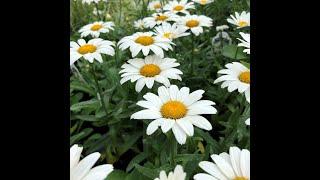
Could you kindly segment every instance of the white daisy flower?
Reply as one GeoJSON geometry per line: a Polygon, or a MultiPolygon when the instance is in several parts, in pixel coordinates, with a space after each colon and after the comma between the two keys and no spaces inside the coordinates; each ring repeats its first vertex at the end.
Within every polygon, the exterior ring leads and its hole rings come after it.
{"type": "Polygon", "coordinates": [[[141,19],[134,21],[134,25],[135,29],[139,29],[142,30],[146,28],[145,24],[143,20],[144,19],[141,19]]]}
{"type": "Polygon", "coordinates": [[[213,0],[192,0],[192,1],[202,5],[210,4],[211,3],[215,1],[213,0]]]}
{"type": "Polygon", "coordinates": [[[229,154],[228,154],[224,152],[218,155],[216,154],[211,155],[211,157],[215,163],[214,163],[207,161],[201,161],[199,164],[200,168],[204,170],[207,173],[202,173],[196,174],[193,178],[196,180],[250,180],[250,151],[246,149],[241,150],[237,147],[230,147],[229,152],[229,154]]]}
{"type": "Polygon", "coordinates": [[[82,3],[85,4],[97,3],[101,0],[82,0],[82,3]]]}
{"type": "Polygon", "coordinates": [[[202,114],[216,114],[217,110],[211,105],[215,105],[215,103],[211,101],[207,100],[200,100],[204,91],[202,90],[198,90],[191,93],[189,88],[183,87],[179,90],[176,85],[171,85],[169,88],[162,86],[158,88],[158,96],[152,93],[148,93],[142,97],[146,100],[138,101],[137,105],[148,109],[142,110],[133,114],[130,119],[154,119],[148,126],[146,131],[147,135],[152,135],[160,126],[163,133],[167,133],[171,129],[176,139],[179,144],[185,144],[187,136],[193,136],[194,132],[194,128],[193,125],[198,127],[210,131],[212,127],[209,121],[205,118],[199,115],[202,114]]]}
{"type": "Polygon", "coordinates": [[[114,27],[114,23],[112,22],[106,22],[98,21],[100,22],[95,22],[87,25],[83,27],[79,30],[79,33],[81,33],[81,37],[88,37],[86,36],[90,35],[95,38],[99,37],[100,35],[100,33],[108,33],[110,30],[114,30],[113,25],[114,27]]]}
{"type": "Polygon", "coordinates": [[[193,2],[188,2],[188,0],[180,0],[182,1],[172,0],[174,1],[169,1],[167,5],[165,5],[163,9],[166,11],[169,11],[175,13],[180,13],[178,12],[185,14],[191,14],[186,10],[191,9],[195,9],[194,4],[193,2]]]}
{"type": "Polygon", "coordinates": [[[98,13],[101,15],[105,12],[101,10],[97,10],[97,8],[94,8],[93,13],[95,16],[98,16],[98,13]]]}
{"type": "Polygon", "coordinates": [[[229,26],[225,25],[220,25],[222,26],[217,26],[216,29],[216,31],[223,31],[229,29],[229,26]]]}
{"type": "Polygon", "coordinates": [[[235,12],[235,16],[231,15],[230,16],[232,17],[227,19],[228,22],[237,26],[239,26],[236,28],[241,28],[245,27],[250,26],[250,12],[246,13],[248,12],[243,11],[243,13],[242,11],[240,15],[238,12],[235,12]]]}
{"type": "Polygon", "coordinates": [[[212,39],[212,43],[214,47],[215,47],[217,48],[213,50],[218,51],[219,51],[219,50],[218,46],[219,47],[223,44],[225,45],[232,44],[232,40],[227,32],[221,31],[222,32],[218,32],[212,39]]]}
{"type": "Polygon", "coordinates": [[[186,176],[186,174],[183,170],[183,167],[181,165],[177,165],[174,170],[174,172],[170,172],[167,176],[165,171],[161,171],[160,174],[159,178],[155,178],[154,180],[185,180],[186,176]]]}
{"type": "Polygon", "coordinates": [[[242,51],[248,54],[250,54],[250,34],[246,33],[240,32],[240,34],[243,39],[237,38],[237,39],[242,42],[238,44],[238,46],[243,47],[245,47],[249,49],[245,49],[242,51]]]}
{"type": "Polygon", "coordinates": [[[245,124],[250,126],[250,118],[248,118],[245,122],[245,124]]]}
{"type": "Polygon", "coordinates": [[[92,168],[96,162],[97,162],[100,157],[100,153],[96,152],[89,155],[84,158],[80,161],[79,162],[80,158],[83,148],[84,147],[80,147],[77,145],[73,145],[70,149],[70,180],[104,180],[113,170],[113,166],[110,164],[106,164],[97,166],[93,168],[92,168]]]}
{"type": "Polygon", "coordinates": [[[199,15],[187,15],[185,16],[180,18],[178,22],[178,26],[179,25],[186,27],[186,28],[191,30],[193,34],[194,34],[197,36],[203,33],[203,27],[211,27],[212,25],[212,19],[206,16],[202,15],[198,16],[199,15]]]}
{"type": "Polygon", "coordinates": [[[147,17],[143,19],[144,22],[146,27],[151,28],[152,28],[157,25],[171,21],[176,21],[179,17],[179,16],[173,13],[169,12],[165,12],[163,13],[155,13],[151,16],[153,17],[147,17]]]}
{"type": "Polygon", "coordinates": [[[97,39],[92,39],[88,41],[88,44],[84,39],[80,39],[76,42],[78,43],[71,41],[70,44],[70,65],[75,64],[73,63],[82,57],[87,60],[91,63],[93,63],[94,59],[101,63],[103,62],[101,54],[106,54],[112,56],[115,54],[114,48],[111,46],[114,46],[114,43],[110,41],[101,39],[102,38],[95,38],[97,39]]]}
{"type": "Polygon", "coordinates": [[[232,62],[225,65],[227,69],[223,69],[217,72],[220,74],[224,74],[214,81],[214,83],[224,82],[221,85],[222,88],[228,87],[228,92],[232,92],[237,89],[239,93],[244,93],[247,101],[250,103],[250,69],[249,69],[240,63],[236,62],[232,62]]]}
{"type": "Polygon", "coordinates": [[[137,32],[130,36],[127,36],[121,39],[118,43],[120,50],[124,50],[130,47],[130,50],[132,54],[132,57],[134,57],[141,51],[142,51],[144,56],[146,56],[149,54],[150,50],[154,52],[154,54],[155,54],[163,58],[164,54],[163,49],[166,51],[171,50],[173,50],[171,44],[175,45],[171,41],[165,38],[162,38],[158,36],[153,36],[156,35],[152,32],[137,32]]]}
{"type": "Polygon", "coordinates": [[[128,60],[129,64],[125,63],[121,68],[124,68],[120,72],[122,78],[119,82],[122,84],[130,80],[133,82],[137,81],[135,88],[137,92],[141,91],[145,85],[150,89],[153,87],[154,81],[161,83],[168,87],[170,83],[169,79],[173,79],[182,80],[180,75],[184,74],[180,70],[175,68],[181,64],[176,63],[176,59],[168,58],[161,58],[155,55],[151,55],[153,56],[148,56],[143,59],[137,58],[128,60]]]}
{"type": "Polygon", "coordinates": [[[161,1],[151,1],[153,2],[149,2],[148,6],[148,10],[160,12],[162,10],[162,6],[160,2],[161,1]]]}
{"type": "Polygon", "coordinates": [[[188,30],[187,28],[183,26],[179,26],[175,23],[172,25],[168,23],[164,23],[160,26],[156,26],[155,28],[155,32],[157,35],[158,36],[172,40],[181,37],[190,35],[190,33],[185,32],[188,30]]]}

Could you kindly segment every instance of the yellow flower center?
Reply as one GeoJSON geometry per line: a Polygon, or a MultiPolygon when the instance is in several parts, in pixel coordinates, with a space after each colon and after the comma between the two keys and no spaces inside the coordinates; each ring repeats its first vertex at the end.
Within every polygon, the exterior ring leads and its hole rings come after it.
{"type": "Polygon", "coordinates": [[[160,110],[161,113],[164,118],[173,119],[179,119],[184,117],[187,113],[187,108],[182,102],[178,101],[169,101],[162,105],[162,106],[160,110]]]}
{"type": "Polygon", "coordinates": [[[239,76],[240,77],[238,77],[240,81],[245,83],[250,84],[250,71],[244,71],[246,72],[242,72],[239,76]]]}
{"type": "Polygon", "coordinates": [[[140,44],[146,46],[150,45],[154,43],[154,41],[153,37],[149,36],[142,36],[138,37],[135,41],[135,42],[140,44]]]}
{"type": "Polygon", "coordinates": [[[89,44],[86,44],[82,46],[78,49],[79,54],[80,53],[81,54],[94,53],[96,51],[97,47],[93,45],[89,44]]]}
{"type": "Polygon", "coordinates": [[[199,21],[197,20],[189,20],[188,22],[187,20],[186,26],[188,26],[190,28],[197,27],[199,25],[199,21]]]}
{"type": "Polygon", "coordinates": [[[242,27],[248,26],[248,22],[244,21],[239,21],[238,24],[241,28],[242,27]]]}
{"type": "Polygon", "coordinates": [[[167,32],[166,34],[165,32],[163,36],[168,39],[170,39],[172,35],[172,33],[171,32],[167,32]]]}
{"type": "Polygon", "coordinates": [[[159,3],[155,4],[154,3],[154,8],[157,9],[161,8],[161,4],[159,3]]]}
{"type": "Polygon", "coordinates": [[[159,74],[160,74],[161,70],[162,69],[158,68],[160,67],[154,64],[146,64],[148,65],[144,65],[140,70],[140,74],[146,77],[153,77],[159,74]]]}
{"type": "Polygon", "coordinates": [[[248,178],[244,177],[236,177],[232,180],[248,180],[248,178]]]}
{"type": "Polygon", "coordinates": [[[175,12],[176,11],[180,11],[184,9],[184,7],[180,5],[178,5],[174,7],[175,12]]]}
{"type": "Polygon", "coordinates": [[[92,32],[93,31],[97,31],[102,28],[102,25],[98,24],[94,25],[91,27],[92,32]]]}
{"type": "Polygon", "coordinates": [[[168,17],[164,15],[160,15],[156,17],[156,21],[163,21],[167,19],[168,19],[168,17]]]}
{"type": "Polygon", "coordinates": [[[205,4],[207,3],[207,0],[200,0],[200,4],[204,5],[205,4]]]}

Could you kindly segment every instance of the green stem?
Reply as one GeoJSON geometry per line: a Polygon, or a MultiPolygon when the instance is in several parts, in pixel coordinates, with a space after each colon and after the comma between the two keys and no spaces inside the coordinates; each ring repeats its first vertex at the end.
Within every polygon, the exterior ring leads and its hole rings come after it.
{"type": "Polygon", "coordinates": [[[119,50],[117,45],[115,48],[115,62],[117,69],[119,67],[120,61],[119,57],[118,56],[118,52],[119,50]]]}
{"type": "Polygon", "coordinates": [[[239,49],[237,45],[235,56],[234,59],[236,59],[237,58],[238,50],[239,49]]]}
{"type": "Polygon", "coordinates": [[[119,13],[120,11],[119,18],[119,23],[118,21],[119,27],[121,23],[122,11],[122,0],[119,0],[119,6],[120,4],[119,13]]]}
{"type": "Polygon", "coordinates": [[[193,74],[194,66],[193,60],[194,56],[194,36],[195,35],[191,34],[192,41],[191,45],[192,43],[192,48],[190,62],[191,76],[193,74]]]}
{"type": "Polygon", "coordinates": [[[95,6],[97,10],[97,13],[99,20],[103,20],[101,16],[99,11],[98,4],[94,2],[95,6]]]}
{"type": "Polygon", "coordinates": [[[100,85],[99,84],[95,71],[94,64],[92,64],[91,66],[90,64],[91,70],[91,72],[93,76],[95,83],[96,87],[98,91],[97,94],[98,92],[99,97],[96,98],[99,100],[100,100],[102,106],[106,114],[106,117],[108,113],[107,110],[104,100],[102,90],[100,85]]]}
{"type": "Polygon", "coordinates": [[[221,51],[223,48],[223,33],[222,35],[223,31],[221,31],[220,34],[220,41],[221,51]]]}
{"type": "Polygon", "coordinates": [[[177,154],[177,142],[173,133],[172,131],[169,136],[170,140],[171,147],[170,145],[171,151],[170,150],[171,155],[171,165],[175,165],[175,160],[174,160],[177,154]]]}

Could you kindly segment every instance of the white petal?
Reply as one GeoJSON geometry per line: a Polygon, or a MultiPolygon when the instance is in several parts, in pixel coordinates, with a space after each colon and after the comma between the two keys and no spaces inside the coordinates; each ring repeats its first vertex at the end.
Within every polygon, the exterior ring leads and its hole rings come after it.
{"type": "Polygon", "coordinates": [[[184,101],[185,105],[188,106],[189,106],[195,102],[201,99],[202,98],[202,94],[206,91],[200,90],[196,90],[198,91],[195,91],[190,94],[189,95],[184,101]]]}
{"type": "Polygon", "coordinates": [[[171,119],[164,119],[163,117],[161,127],[163,133],[165,133],[169,131],[174,125],[176,122],[175,120],[171,119]]]}
{"type": "Polygon", "coordinates": [[[145,108],[156,111],[159,111],[159,107],[155,106],[152,102],[148,101],[145,101],[141,100],[143,101],[138,101],[137,104],[138,105],[145,108]]]}
{"type": "Polygon", "coordinates": [[[230,179],[233,179],[235,176],[234,172],[230,164],[224,159],[218,155],[215,154],[211,156],[215,162],[216,164],[226,177],[230,179]]]}
{"type": "Polygon", "coordinates": [[[180,93],[183,103],[185,99],[188,98],[190,90],[190,89],[186,87],[182,87],[180,90],[180,93]]]}
{"type": "Polygon", "coordinates": [[[146,85],[150,90],[153,86],[154,82],[154,78],[145,78],[146,85]]]}
{"type": "Polygon", "coordinates": [[[162,119],[161,121],[161,119],[157,119],[153,121],[148,125],[146,132],[147,135],[151,135],[152,134],[157,130],[159,126],[161,126],[162,119]]]}
{"type": "Polygon", "coordinates": [[[72,178],[70,179],[81,179],[87,174],[97,161],[99,159],[100,155],[100,153],[96,152],[97,153],[93,153],[87,156],[79,162],[79,163],[70,173],[72,178]]]}
{"type": "Polygon", "coordinates": [[[230,147],[230,151],[229,149],[231,163],[235,173],[237,176],[242,177],[242,174],[240,168],[240,158],[241,150],[237,147],[230,147]]]}
{"type": "Polygon", "coordinates": [[[194,128],[192,124],[188,119],[183,118],[181,119],[180,119],[176,121],[177,123],[185,133],[189,136],[193,136],[194,132],[194,128]]]}
{"type": "Polygon", "coordinates": [[[194,180],[219,180],[210,175],[203,173],[199,173],[195,175],[194,174],[194,178],[193,176],[194,180]]]}
{"type": "Polygon", "coordinates": [[[241,151],[240,164],[241,171],[243,175],[244,176],[250,178],[250,152],[248,150],[244,149],[241,151]]]}
{"type": "Polygon", "coordinates": [[[157,119],[162,117],[159,111],[157,111],[146,109],[147,110],[142,110],[135,113],[131,115],[131,119],[157,119]]]}
{"type": "Polygon", "coordinates": [[[160,109],[163,103],[162,102],[160,98],[156,95],[152,93],[148,93],[146,94],[142,97],[148,101],[152,102],[154,105],[160,109]]]}
{"type": "Polygon", "coordinates": [[[169,88],[169,92],[171,100],[176,100],[177,98],[177,94],[179,91],[178,87],[175,85],[171,85],[169,88]]]}
{"type": "Polygon", "coordinates": [[[167,103],[165,102],[169,101],[170,97],[170,95],[167,88],[163,86],[162,86],[158,88],[158,94],[160,98],[162,101],[162,103],[167,103]]]}
{"type": "Polygon", "coordinates": [[[186,136],[185,132],[176,124],[174,124],[174,126],[172,128],[173,133],[178,143],[182,145],[183,144],[185,144],[187,136],[186,138],[186,136]]]}
{"type": "Polygon", "coordinates": [[[70,149],[70,169],[74,168],[78,163],[80,159],[81,154],[83,149],[83,147],[79,147],[78,145],[73,145],[70,149]]]}
{"type": "Polygon", "coordinates": [[[188,117],[184,117],[186,118],[194,125],[202,129],[207,130],[207,131],[212,130],[212,126],[210,122],[205,118],[201,116],[186,116],[188,117]]]}
{"type": "Polygon", "coordinates": [[[170,81],[168,80],[169,79],[160,75],[157,75],[155,78],[156,81],[163,84],[167,87],[171,86],[170,85],[170,81]]]}
{"type": "Polygon", "coordinates": [[[213,163],[208,161],[202,161],[199,163],[199,167],[204,170],[204,171],[217,178],[220,180],[228,180],[221,172],[219,168],[213,163]]]}
{"type": "Polygon", "coordinates": [[[90,172],[81,180],[104,180],[113,170],[113,166],[110,164],[104,164],[106,165],[101,165],[94,168],[90,170],[90,172]]]}
{"type": "Polygon", "coordinates": [[[192,105],[188,107],[188,110],[187,115],[193,115],[208,114],[216,114],[217,112],[217,111],[214,107],[210,106],[206,106],[199,104],[194,103],[193,105],[192,103],[192,105]]]}
{"type": "Polygon", "coordinates": [[[142,78],[138,80],[135,87],[136,92],[140,92],[143,88],[145,86],[145,82],[144,78],[142,78]]]}

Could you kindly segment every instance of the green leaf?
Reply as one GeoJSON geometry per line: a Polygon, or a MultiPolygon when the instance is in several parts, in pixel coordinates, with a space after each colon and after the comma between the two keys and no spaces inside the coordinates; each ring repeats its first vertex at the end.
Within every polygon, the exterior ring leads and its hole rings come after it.
{"type": "Polygon", "coordinates": [[[118,150],[119,154],[120,155],[121,155],[131,148],[133,144],[135,144],[138,139],[142,136],[142,132],[140,131],[138,131],[131,135],[127,135],[125,139],[123,144],[120,146],[118,150]]]}
{"type": "Polygon", "coordinates": [[[224,46],[224,47],[222,51],[222,55],[229,58],[234,59],[240,60],[241,59],[246,59],[247,57],[243,52],[243,48],[241,48],[236,45],[228,45],[224,46]]]}
{"type": "Polygon", "coordinates": [[[127,174],[123,171],[119,170],[115,170],[113,171],[109,174],[105,180],[124,180],[128,174],[127,174]]]}
{"type": "Polygon", "coordinates": [[[71,111],[76,111],[80,110],[84,108],[95,108],[99,107],[100,103],[99,101],[95,99],[90,99],[92,100],[84,101],[80,102],[72,105],[70,108],[71,111]]]}
{"type": "Polygon", "coordinates": [[[76,90],[80,91],[85,92],[94,96],[95,94],[94,88],[93,90],[90,86],[84,84],[77,81],[74,81],[70,83],[70,90],[76,90]]]}
{"type": "Polygon", "coordinates": [[[216,140],[214,140],[208,132],[205,132],[200,129],[196,128],[195,127],[195,132],[198,136],[199,135],[204,139],[205,139],[206,142],[213,145],[218,145],[216,140]]]}
{"type": "Polygon", "coordinates": [[[93,122],[99,120],[98,118],[97,118],[93,115],[75,115],[74,118],[79,119],[84,121],[88,121],[93,122]]]}
{"type": "Polygon", "coordinates": [[[127,180],[144,180],[149,179],[147,177],[143,175],[138,171],[135,169],[124,179],[127,180]]]}
{"type": "Polygon", "coordinates": [[[128,172],[135,167],[134,166],[134,165],[139,163],[146,159],[149,155],[145,152],[142,152],[136,156],[131,160],[126,169],[126,172],[128,172]]]}
{"type": "Polygon", "coordinates": [[[157,170],[152,169],[141,166],[137,164],[135,164],[135,168],[142,174],[149,178],[154,179],[158,177],[159,175],[159,171],[157,170]]]}
{"type": "Polygon", "coordinates": [[[249,69],[250,69],[250,63],[244,61],[240,61],[241,63],[242,64],[249,69]]]}
{"type": "Polygon", "coordinates": [[[87,136],[92,133],[93,129],[89,128],[85,128],[87,129],[84,129],[79,133],[73,136],[71,136],[70,140],[70,144],[74,144],[87,136]]]}
{"type": "Polygon", "coordinates": [[[178,154],[177,156],[176,154],[175,160],[180,162],[180,161],[184,162],[193,161],[200,161],[202,159],[202,155],[198,154],[178,154]]]}

